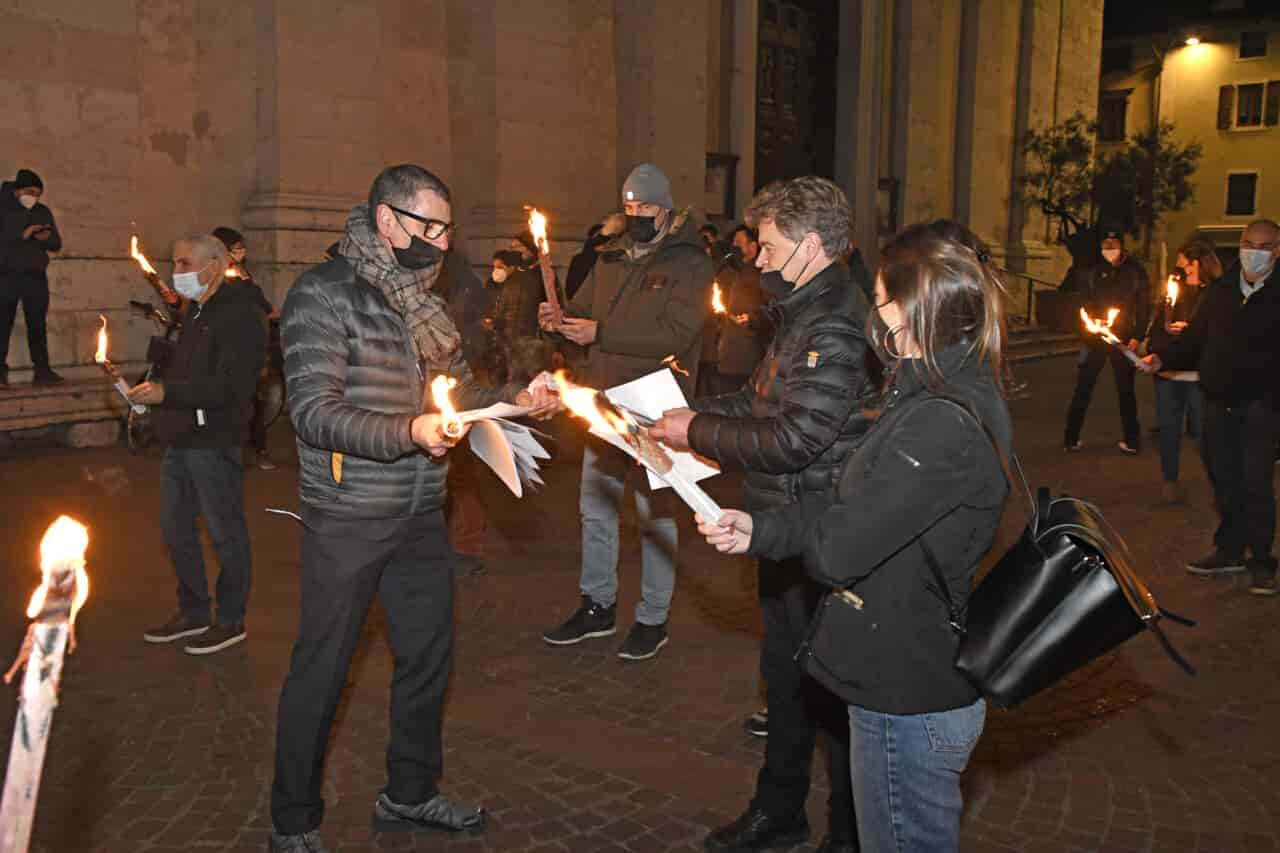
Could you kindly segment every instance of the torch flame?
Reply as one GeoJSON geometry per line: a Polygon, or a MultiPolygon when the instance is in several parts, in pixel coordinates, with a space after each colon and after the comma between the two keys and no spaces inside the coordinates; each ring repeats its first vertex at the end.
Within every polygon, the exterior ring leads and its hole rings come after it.
{"type": "Polygon", "coordinates": [[[228,267],[225,273],[224,272],[224,277],[228,279],[237,279],[242,277],[239,271],[234,267],[228,267]]]}
{"type": "Polygon", "coordinates": [[[1178,297],[1179,289],[1178,283],[1175,276],[1169,275],[1167,282],[1167,297],[1168,303],[1171,308],[1175,305],[1178,297]]]}
{"type": "Polygon", "coordinates": [[[441,374],[432,381],[431,392],[433,401],[442,416],[443,422],[443,430],[446,435],[453,438],[460,437],[462,424],[457,415],[457,411],[449,396],[449,391],[457,385],[457,380],[452,377],[441,374]]]}
{"type": "Polygon", "coordinates": [[[131,239],[131,245],[130,254],[132,258],[136,260],[144,272],[151,275],[157,275],[156,271],[145,256],[140,250],[137,236],[133,235],[131,239]]]}
{"type": "Polygon", "coordinates": [[[722,292],[718,282],[713,282],[712,307],[714,313],[719,314],[727,314],[727,309],[722,298],[722,292]]]}
{"type": "Polygon", "coordinates": [[[627,424],[619,419],[610,412],[605,412],[600,409],[596,402],[600,392],[593,388],[577,385],[569,380],[564,370],[558,370],[554,375],[555,386],[561,399],[570,413],[587,421],[593,428],[604,431],[612,429],[622,434],[627,434],[627,424]]]}
{"type": "Polygon", "coordinates": [[[74,597],[70,607],[69,624],[74,625],[76,615],[87,599],[89,592],[89,580],[85,568],[85,554],[88,544],[88,529],[66,515],[59,517],[47,530],[40,544],[42,582],[32,595],[27,610],[27,617],[33,619],[39,616],[44,609],[50,590],[64,591],[69,581],[68,573],[72,573],[74,578],[74,597]]]}
{"type": "Polygon", "coordinates": [[[1090,333],[1099,335],[1102,339],[1112,343],[1118,343],[1119,339],[1114,334],[1111,329],[1120,312],[1119,308],[1109,308],[1105,322],[1091,317],[1083,306],[1080,310],[1080,315],[1087,329],[1090,333]]]}
{"type": "Polygon", "coordinates": [[[95,362],[99,364],[104,364],[107,360],[107,349],[108,345],[107,326],[107,320],[104,315],[99,314],[102,325],[97,336],[97,347],[94,358],[95,362]]]}
{"type": "Polygon", "coordinates": [[[686,377],[691,374],[681,366],[675,354],[671,354],[664,358],[660,363],[675,372],[686,377]]]}
{"type": "Polygon", "coordinates": [[[546,229],[547,221],[546,216],[536,208],[531,208],[529,213],[528,224],[530,231],[541,254],[549,254],[550,252],[546,229]]]}

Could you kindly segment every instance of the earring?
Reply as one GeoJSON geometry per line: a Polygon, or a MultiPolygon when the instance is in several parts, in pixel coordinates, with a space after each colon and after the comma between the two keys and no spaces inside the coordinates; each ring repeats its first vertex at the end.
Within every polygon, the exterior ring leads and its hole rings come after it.
{"type": "Polygon", "coordinates": [[[900,360],[904,357],[892,348],[891,344],[897,331],[904,329],[901,325],[886,330],[882,338],[882,348],[891,359],[900,360]]]}

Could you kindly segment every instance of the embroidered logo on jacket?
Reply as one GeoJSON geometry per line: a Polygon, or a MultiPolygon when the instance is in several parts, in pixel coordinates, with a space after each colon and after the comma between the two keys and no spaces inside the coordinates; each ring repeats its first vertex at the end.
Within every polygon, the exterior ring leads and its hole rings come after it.
{"type": "Polygon", "coordinates": [[[819,351],[809,351],[807,354],[807,364],[808,368],[816,368],[818,364],[820,356],[819,351]]]}

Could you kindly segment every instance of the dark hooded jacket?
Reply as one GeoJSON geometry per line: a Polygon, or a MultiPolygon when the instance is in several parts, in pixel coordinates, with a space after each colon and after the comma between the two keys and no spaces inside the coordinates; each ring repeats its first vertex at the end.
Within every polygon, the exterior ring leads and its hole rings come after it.
{"type": "Polygon", "coordinates": [[[689,426],[689,444],[695,452],[747,472],[745,485],[747,508],[754,509],[795,502],[804,496],[829,491],[842,461],[866,431],[869,422],[863,412],[863,395],[869,390],[866,371],[867,347],[864,331],[867,304],[844,264],[833,263],[804,286],[775,300],[764,309],[776,331],[772,342],[746,388],[732,394],[698,399],[692,407],[698,413],[689,426]]]}
{"type": "Polygon", "coordinates": [[[10,180],[0,184],[0,273],[45,273],[49,263],[49,253],[60,251],[62,247],[62,240],[52,213],[45,204],[38,202],[29,210],[23,207],[14,196],[15,185],[10,180]],[[49,238],[45,240],[32,238],[23,239],[23,233],[29,225],[44,225],[50,228],[49,238]]]}
{"type": "Polygon", "coordinates": [[[567,307],[567,315],[598,321],[596,340],[588,349],[583,382],[601,389],[627,382],[660,369],[665,358],[674,355],[684,370],[673,371],[686,395],[691,395],[695,384],[703,324],[710,311],[713,267],[697,229],[685,213],[676,214],[668,234],[650,251],[639,256],[625,234],[603,247],[597,262],[567,307]]]}

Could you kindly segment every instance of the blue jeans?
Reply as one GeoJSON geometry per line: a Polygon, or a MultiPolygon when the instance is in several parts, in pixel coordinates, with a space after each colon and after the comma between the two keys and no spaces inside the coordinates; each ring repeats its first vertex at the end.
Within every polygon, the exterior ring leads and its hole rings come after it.
{"type": "Polygon", "coordinates": [[[959,850],[959,829],[962,806],[960,777],[984,728],[986,704],[981,698],[973,704],[948,711],[911,715],[892,715],[849,706],[853,796],[861,850],[877,853],[943,853],[959,850]]]}
{"type": "Polygon", "coordinates": [[[243,471],[240,447],[230,448],[167,448],[163,457],[161,500],[161,529],[177,575],[177,593],[179,608],[185,616],[204,621],[210,620],[212,610],[197,519],[202,514],[221,567],[216,586],[218,623],[230,625],[244,623],[251,576],[251,555],[249,538],[243,510],[243,471]]]}
{"type": "MultiPolygon", "coordinates": [[[[628,475],[633,472],[645,480],[644,472],[624,453],[592,437],[584,446],[580,499],[582,526],[582,565],[580,582],[581,592],[605,607],[615,605],[617,595],[617,569],[619,553],[619,513],[628,475]]],[[[634,498],[641,544],[642,576],[642,598],[636,609],[636,621],[649,625],[658,625],[666,622],[674,589],[678,541],[677,521],[674,514],[678,500],[669,488],[653,493],[645,481],[635,485],[634,498]]]]}
{"type": "Polygon", "coordinates": [[[1199,441],[1201,435],[1203,419],[1203,400],[1199,384],[1194,382],[1180,382],[1156,377],[1155,386],[1160,429],[1160,457],[1163,479],[1167,482],[1177,482],[1179,477],[1181,440],[1184,428],[1189,423],[1191,436],[1199,441]]]}

